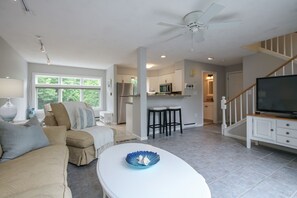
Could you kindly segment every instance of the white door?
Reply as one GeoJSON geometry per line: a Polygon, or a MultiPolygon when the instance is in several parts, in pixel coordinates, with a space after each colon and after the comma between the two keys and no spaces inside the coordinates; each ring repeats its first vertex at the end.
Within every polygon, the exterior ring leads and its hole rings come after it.
{"type": "Polygon", "coordinates": [[[230,99],[240,93],[243,89],[243,73],[241,72],[231,72],[227,73],[227,99],[230,99]]]}

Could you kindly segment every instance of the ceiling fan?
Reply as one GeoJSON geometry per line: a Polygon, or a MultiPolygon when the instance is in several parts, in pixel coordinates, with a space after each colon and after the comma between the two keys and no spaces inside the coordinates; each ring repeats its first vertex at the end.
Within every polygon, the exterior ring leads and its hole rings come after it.
{"type": "Polygon", "coordinates": [[[176,29],[184,29],[183,33],[177,35],[166,40],[165,42],[167,42],[171,40],[187,34],[190,34],[192,39],[192,52],[194,49],[194,41],[199,42],[201,42],[205,40],[204,36],[204,32],[208,29],[209,26],[214,26],[218,23],[212,23],[210,22],[220,11],[224,9],[224,6],[216,3],[212,3],[204,12],[200,10],[190,12],[183,17],[183,20],[184,24],[177,24],[161,22],[157,25],[172,27],[176,29]]]}

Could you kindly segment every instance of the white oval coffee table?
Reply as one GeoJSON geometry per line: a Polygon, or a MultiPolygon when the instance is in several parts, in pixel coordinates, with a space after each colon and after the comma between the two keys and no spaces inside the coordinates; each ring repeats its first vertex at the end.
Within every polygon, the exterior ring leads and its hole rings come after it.
{"type": "Polygon", "coordinates": [[[210,190],[203,177],[198,173],[187,163],[178,157],[164,150],[146,144],[132,143],[127,143],[113,146],[105,150],[99,157],[97,165],[97,174],[103,189],[104,193],[103,197],[116,198],[180,198],[184,197],[189,198],[210,198],[211,196],[210,190]],[[125,160],[127,154],[136,151],[150,151],[157,152],[160,156],[160,161],[156,164],[146,169],[135,169],[129,166],[125,160]]]}

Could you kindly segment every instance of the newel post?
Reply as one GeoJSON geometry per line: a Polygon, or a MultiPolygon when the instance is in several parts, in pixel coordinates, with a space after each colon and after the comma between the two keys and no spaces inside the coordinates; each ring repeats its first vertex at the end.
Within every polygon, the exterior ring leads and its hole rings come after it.
{"type": "Polygon", "coordinates": [[[226,108],[227,108],[226,104],[226,100],[225,96],[223,96],[221,102],[222,116],[222,120],[221,131],[223,136],[224,134],[225,128],[227,127],[226,122],[226,108]]]}

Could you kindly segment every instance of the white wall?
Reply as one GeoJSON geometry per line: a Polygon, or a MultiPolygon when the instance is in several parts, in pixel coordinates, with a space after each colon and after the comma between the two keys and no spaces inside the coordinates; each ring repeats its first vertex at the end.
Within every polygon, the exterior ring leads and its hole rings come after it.
{"type": "Polygon", "coordinates": [[[258,54],[251,55],[243,58],[243,87],[246,88],[255,83],[256,82],[256,78],[265,76],[286,61],[283,60],[263,53],[256,53],[258,54]]]}
{"type": "Polygon", "coordinates": [[[217,82],[217,98],[213,98],[217,105],[217,119],[219,123],[222,119],[221,116],[220,101],[223,95],[225,95],[225,68],[222,66],[218,66],[205,63],[195,62],[196,61],[184,60],[184,82],[190,84],[194,84],[194,90],[189,90],[185,89],[184,93],[185,95],[189,94],[192,96],[186,100],[187,104],[183,112],[187,112],[183,114],[184,120],[188,120],[188,122],[195,122],[199,125],[202,125],[203,121],[202,119],[203,115],[203,101],[202,72],[205,71],[217,72],[216,84],[217,82]],[[194,73],[194,75],[190,75],[194,73]]]}
{"type": "Polygon", "coordinates": [[[227,66],[225,67],[225,71],[226,73],[229,72],[242,71],[243,69],[243,65],[241,64],[235,64],[237,65],[233,65],[227,66]]]}
{"type": "Polygon", "coordinates": [[[65,66],[52,65],[33,63],[28,63],[28,94],[29,106],[32,107],[34,106],[32,98],[32,77],[33,73],[55,74],[64,75],[73,75],[91,77],[102,78],[102,109],[105,110],[106,108],[106,71],[104,70],[95,69],[91,69],[75,67],[65,66]]]}
{"type": "MultiPolygon", "coordinates": [[[[23,120],[26,118],[27,100],[27,62],[8,44],[5,40],[0,37],[0,78],[4,78],[8,76],[13,79],[19,79],[24,81],[24,97],[22,98],[18,98],[12,99],[12,103],[17,106],[17,108],[18,112],[16,117],[15,120],[23,120]]],[[[6,101],[6,99],[0,99],[0,106],[2,106],[6,101]]],[[[6,85],[0,85],[1,86],[8,86],[6,85]]]]}

